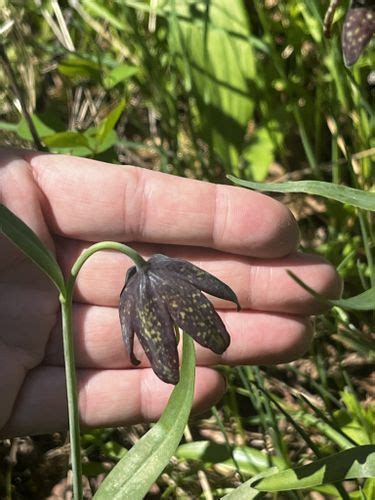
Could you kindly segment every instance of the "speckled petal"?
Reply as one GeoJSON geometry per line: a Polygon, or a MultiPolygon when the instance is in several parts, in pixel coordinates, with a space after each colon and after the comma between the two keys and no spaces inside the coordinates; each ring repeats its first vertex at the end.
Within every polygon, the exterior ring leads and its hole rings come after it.
{"type": "Polygon", "coordinates": [[[128,285],[131,279],[132,278],[136,275],[137,271],[137,270],[136,266],[133,266],[128,269],[126,274],[124,288],[128,285]]]}
{"type": "Polygon", "coordinates": [[[209,294],[216,297],[233,302],[237,305],[237,309],[239,310],[240,306],[236,295],[230,287],[220,280],[211,274],[190,263],[190,262],[178,259],[174,259],[160,254],[156,254],[149,260],[153,272],[158,272],[159,270],[165,273],[166,271],[171,274],[171,279],[177,278],[191,283],[192,285],[209,294]]]}
{"type": "Polygon", "coordinates": [[[179,381],[179,362],[176,337],[172,320],[165,304],[159,295],[159,293],[149,275],[141,271],[138,276],[139,280],[139,300],[136,315],[137,319],[136,334],[147,356],[156,375],[166,383],[175,384],[179,381]]]}
{"type": "Polygon", "coordinates": [[[371,39],[375,31],[375,5],[364,5],[360,6],[359,2],[354,2],[352,7],[349,9],[344,22],[342,34],[342,46],[345,65],[350,66],[356,62],[371,39]]]}
{"type": "Polygon", "coordinates": [[[135,357],[133,350],[134,338],[135,307],[136,302],[137,284],[135,280],[131,282],[127,281],[120,295],[119,313],[122,333],[123,339],[129,355],[132,365],[137,365],[141,362],[135,357]]]}
{"type": "Polygon", "coordinates": [[[154,280],[159,279],[159,293],[162,299],[167,305],[170,314],[175,323],[201,345],[210,349],[216,353],[222,354],[229,346],[230,340],[229,335],[222,321],[216,312],[210,301],[196,288],[186,281],[176,279],[172,282],[165,279],[162,272],[158,271],[157,277],[154,280]]]}

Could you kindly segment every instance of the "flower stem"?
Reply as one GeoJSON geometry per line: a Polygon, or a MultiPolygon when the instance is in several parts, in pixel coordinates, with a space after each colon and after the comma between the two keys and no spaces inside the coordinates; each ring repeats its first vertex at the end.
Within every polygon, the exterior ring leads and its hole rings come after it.
{"type": "Polygon", "coordinates": [[[80,438],[80,431],[76,375],[73,343],[72,320],[72,295],[70,294],[65,298],[61,293],[60,300],[62,315],[63,346],[64,352],[65,371],[69,422],[69,429],[71,449],[71,464],[73,476],[73,496],[74,500],[81,500],[83,495],[82,488],[82,474],[81,461],[80,438]]]}
{"type": "Polygon", "coordinates": [[[118,251],[125,254],[132,259],[135,265],[139,268],[143,267],[147,262],[142,258],[140,254],[133,249],[121,243],[109,241],[104,241],[99,243],[94,244],[87,249],[78,257],[71,270],[70,277],[67,284],[67,294],[71,293],[78,273],[81,268],[88,258],[95,253],[99,251],[106,250],[111,250],[118,251]]]}
{"type": "Polygon", "coordinates": [[[73,335],[72,324],[72,312],[73,292],[76,279],[79,271],[88,258],[96,252],[103,250],[114,250],[125,254],[130,257],[138,268],[144,266],[146,262],[135,250],[123,244],[109,241],[93,244],[78,257],[71,270],[67,283],[65,294],[61,293],[59,298],[62,312],[62,326],[66,381],[69,422],[69,428],[71,448],[71,462],[73,477],[73,490],[74,500],[81,500],[83,495],[82,484],[81,452],[80,445],[80,430],[77,387],[77,380],[75,367],[73,335]]]}

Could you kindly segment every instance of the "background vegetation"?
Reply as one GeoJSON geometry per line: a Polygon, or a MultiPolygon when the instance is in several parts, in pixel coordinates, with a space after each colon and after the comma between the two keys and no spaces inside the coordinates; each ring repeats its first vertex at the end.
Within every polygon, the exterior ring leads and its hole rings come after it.
{"type": "MultiPolygon", "coordinates": [[[[256,1],[105,0],[1,0],[1,44],[15,73],[0,72],[0,140],[4,144],[35,148],[22,108],[24,102],[41,142],[51,151],[70,153],[112,162],[125,163],[215,182],[228,182],[227,174],[254,181],[315,179],[367,190],[373,189],[375,144],[373,105],[375,92],[374,55],[371,45],[352,69],[344,68],[339,37],[347,1],[337,10],[331,40],[322,34],[322,21],[328,2],[321,0],[256,1]]],[[[374,359],[372,328],[374,311],[349,311],[337,306],[329,313],[316,319],[316,334],[309,355],[292,363],[275,367],[224,368],[230,383],[223,403],[203,417],[193,419],[181,447],[149,494],[149,498],[219,498],[246,479],[274,465],[287,469],[356,445],[375,444],[374,379],[371,370],[374,359]]],[[[375,286],[373,259],[373,230],[369,213],[325,198],[287,194],[282,198],[297,218],[302,232],[302,250],[321,254],[337,266],[345,282],[345,297],[354,296],[375,286]]],[[[68,485],[65,479],[69,451],[61,434],[4,441],[0,446],[2,496],[11,493],[18,499],[62,498],[68,485]]],[[[88,499],[108,470],[146,430],[145,425],[128,428],[99,430],[83,435],[84,465],[88,499]]],[[[283,492],[279,498],[375,498],[375,480],[317,487],[298,492],[283,492]]]]}

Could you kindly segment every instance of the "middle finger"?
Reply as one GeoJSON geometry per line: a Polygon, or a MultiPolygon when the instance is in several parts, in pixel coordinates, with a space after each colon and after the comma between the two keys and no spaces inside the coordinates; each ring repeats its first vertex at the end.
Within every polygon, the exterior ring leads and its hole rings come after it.
{"type": "MultiPolygon", "coordinates": [[[[144,244],[130,244],[146,258],[157,252],[170,256],[187,260],[211,273],[229,285],[235,292],[243,309],[251,309],[291,314],[309,315],[321,313],[326,307],[317,301],[288,275],[286,271],[290,269],[312,288],[329,298],[337,298],[341,290],[341,282],[334,268],[320,257],[307,254],[295,253],[280,259],[258,259],[228,254],[205,248],[144,244]]],[[[119,295],[123,286],[127,269],[133,264],[129,258],[119,252],[102,251],[95,254],[87,260],[78,275],[75,291],[75,301],[89,304],[116,307],[119,301],[119,295]]],[[[57,239],[57,256],[66,276],[77,257],[91,244],[70,239],[61,238],[57,239]]],[[[220,299],[212,298],[215,307],[224,308],[233,308],[232,304],[220,299]]]]}

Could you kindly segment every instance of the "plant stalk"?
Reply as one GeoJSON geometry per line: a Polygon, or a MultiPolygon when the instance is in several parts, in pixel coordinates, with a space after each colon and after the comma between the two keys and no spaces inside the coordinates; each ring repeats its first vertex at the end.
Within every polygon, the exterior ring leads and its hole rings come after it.
{"type": "Polygon", "coordinates": [[[60,294],[60,300],[62,315],[62,327],[65,370],[69,424],[69,431],[71,450],[71,464],[73,476],[73,496],[74,500],[81,500],[83,496],[82,483],[81,451],[80,446],[80,430],[76,373],[75,366],[72,324],[72,294],[70,293],[65,297],[60,294]]]}
{"type": "Polygon", "coordinates": [[[73,476],[73,490],[74,500],[81,500],[83,496],[82,483],[81,451],[80,444],[80,430],[76,372],[75,365],[72,320],[72,307],[74,286],[79,271],[88,258],[96,252],[103,250],[114,250],[123,253],[132,259],[137,267],[142,267],[147,263],[136,251],[129,247],[120,243],[108,241],[104,241],[93,245],[83,252],[78,258],[71,269],[70,276],[67,282],[65,294],[60,294],[59,298],[61,306],[64,355],[68,407],[69,429],[71,448],[71,464],[73,476]]]}

